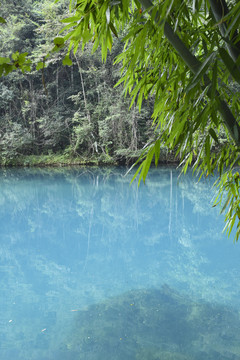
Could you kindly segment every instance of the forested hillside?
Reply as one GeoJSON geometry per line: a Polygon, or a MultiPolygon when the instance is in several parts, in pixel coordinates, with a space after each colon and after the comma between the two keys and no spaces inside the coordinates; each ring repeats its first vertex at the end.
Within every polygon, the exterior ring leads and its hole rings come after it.
{"type": "Polygon", "coordinates": [[[73,66],[62,65],[63,53],[59,52],[52,53],[45,63],[43,69],[37,70],[35,65],[54,47],[53,39],[62,27],[61,19],[65,17],[68,12],[69,1],[63,0],[56,4],[51,0],[40,1],[34,0],[16,0],[13,4],[8,1],[1,1],[2,16],[6,21],[1,27],[1,56],[9,57],[15,51],[29,54],[33,64],[31,72],[14,71],[6,76],[1,76],[0,91],[0,164],[17,164],[52,163],[57,162],[68,163],[72,161],[87,162],[117,163],[129,162],[138,156],[140,150],[153,135],[151,115],[153,108],[151,98],[143,104],[141,115],[135,103],[130,109],[130,99],[125,96],[122,86],[114,87],[120,76],[120,65],[113,65],[116,56],[124,48],[120,37],[115,41],[111,54],[103,64],[100,50],[92,54],[92,44],[88,45],[82,53],[81,47],[72,58],[73,66]]]}

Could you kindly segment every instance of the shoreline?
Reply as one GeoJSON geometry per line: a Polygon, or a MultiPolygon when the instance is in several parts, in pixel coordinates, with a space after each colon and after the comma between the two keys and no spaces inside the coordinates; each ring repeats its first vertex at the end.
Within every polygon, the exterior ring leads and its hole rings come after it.
{"type": "MultiPolygon", "coordinates": [[[[79,166],[101,166],[132,166],[136,162],[138,158],[127,158],[115,159],[109,156],[93,156],[89,158],[85,158],[80,156],[75,157],[67,156],[63,154],[53,154],[49,155],[22,155],[9,159],[0,159],[0,168],[19,167],[56,167],[79,166]]],[[[170,165],[179,165],[179,161],[170,156],[169,158],[160,159],[158,164],[163,166],[170,165]]]]}

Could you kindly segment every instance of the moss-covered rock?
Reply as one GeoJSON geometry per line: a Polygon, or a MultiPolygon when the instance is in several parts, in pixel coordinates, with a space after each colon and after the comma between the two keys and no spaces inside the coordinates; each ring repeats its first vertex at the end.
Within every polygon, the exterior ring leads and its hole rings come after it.
{"type": "Polygon", "coordinates": [[[79,353],[77,360],[103,360],[107,359],[116,360],[203,360],[238,360],[240,355],[237,336],[240,323],[240,318],[238,312],[219,305],[197,302],[179,294],[165,285],[160,290],[143,290],[131,291],[108,300],[100,304],[92,305],[85,310],[78,313],[76,319],[72,333],[67,346],[70,352],[79,353]]]}

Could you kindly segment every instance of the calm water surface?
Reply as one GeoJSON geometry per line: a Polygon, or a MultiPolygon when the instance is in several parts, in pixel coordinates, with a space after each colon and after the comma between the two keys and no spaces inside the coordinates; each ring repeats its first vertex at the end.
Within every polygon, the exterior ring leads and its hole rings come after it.
{"type": "Polygon", "coordinates": [[[204,180],[198,183],[190,174],[178,180],[179,172],[171,168],[152,169],[146,183],[138,188],[136,183],[129,187],[131,176],[124,176],[126,170],[113,168],[101,169],[31,169],[0,170],[0,359],[11,360],[164,360],[240,359],[239,319],[240,305],[240,244],[235,244],[222,233],[224,223],[217,210],[211,206],[214,193],[212,188],[213,180],[204,180]]]}

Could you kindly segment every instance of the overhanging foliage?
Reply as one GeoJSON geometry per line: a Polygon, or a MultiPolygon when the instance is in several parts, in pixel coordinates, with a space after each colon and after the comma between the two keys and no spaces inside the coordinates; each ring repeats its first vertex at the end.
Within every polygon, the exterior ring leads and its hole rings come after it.
{"type": "Polygon", "coordinates": [[[132,98],[132,104],[137,100],[140,111],[143,99],[153,95],[155,99],[153,122],[155,129],[155,140],[146,146],[140,158],[139,179],[145,181],[150,166],[154,157],[157,166],[159,157],[161,144],[165,144],[170,150],[174,150],[181,157],[184,173],[190,164],[203,175],[211,175],[217,170],[219,174],[219,199],[227,189],[228,199],[222,208],[227,209],[226,218],[226,229],[230,233],[237,219],[236,240],[240,234],[240,212],[238,186],[238,177],[235,172],[239,159],[240,131],[239,123],[240,45],[239,23],[240,13],[240,3],[236,1],[214,0],[167,0],[163,1],[135,0],[112,0],[102,1],[88,0],[76,1],[70,0],[71,16],[63,20],[65,25],[61,33],[68,32],[63,38],[64,42],[69,41],[69,49],[65,61],[71,56],[71,51],[76,52],[81,43],[83,48],[89,41],[93,42],[93,52],[101,45],[103,60],[106,60],[108,50],[111,50],[114,37],[118,37],[121,30],[125,33],[125,48],[115,62],[122,62],[122,77],[119,83],[124,82],[126,91],[132,98]],[[220,134],[223,130],[228,137],[225,143],[220,143],[220,134]]]}

